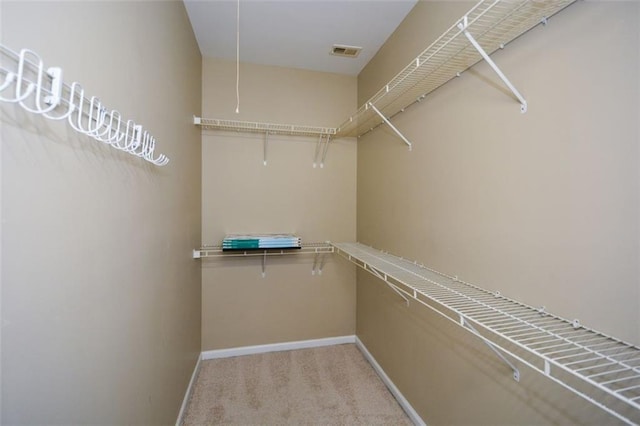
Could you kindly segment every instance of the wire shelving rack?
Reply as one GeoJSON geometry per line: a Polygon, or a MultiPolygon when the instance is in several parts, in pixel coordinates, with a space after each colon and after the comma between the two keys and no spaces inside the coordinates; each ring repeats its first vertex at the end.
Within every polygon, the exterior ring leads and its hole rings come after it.
{"type": "Polygon", "coordinates": [[[317,139],[313,165],[314,169],[319,164],[322,169],[325,162],[330,140],[336,133],[336,128],[303,125],[281,124],[260,122],[238,121],[222,119],[204,118],[194,116],[194,124],[199,125],[202,129],[209,130],[217,130],[232,131],[250,133],[259,133],[265,135],[264,144],[263,161],[263,165],[267,166],[267,151],[269,135],[282,135],[308,137],[317,137],[317,139]]]}
{"type": "Polygon", "coordinates": [[[640,423],[640,348],[631,344],[583,326],[576,320],[568,320],[549,313],[542,308],[535,308],[425,267],[417,262],[409,261],[358,243],[332,243],[335,252],[382,280],[408,303],[412,299],[470,332],[482,340],[506,363],[513,369],[515,379],[520,380],[520,373],[516,364],[520,362],[628,424],[635,425],[640,423]]]}
{"type": "Polygon", "coordinates": [[[547,0],[543,1],[521,0],[481,0],[367,101],[350,117],[337,127],[336,137],[362,136],[385,122],[411,147],[410,143],[387,120],[413,104],[422,100],[429,93],[456,77],[484,58],[511,91],[520,103],[522,112],[526,112],[527,104],[524,98],[488,56],[540,23],[546,23],[547,19],[576,0],[547,0]]]}
{"type": "Polygon", "coordinates": [[[304,243],[298,248],[293,248],[283,249],[279,248],[259,249],[233,250],[223,250],[222,246],[217,245],[213,246],[204,246],[198,249],[193,250],[193,258],[222,258],[245,257],[262,257],[262,276],[266,277],[266,257],[273,256],[302,255],[315,255],[312,270],[312,275],[321,275],[326,261],[326,255],[334,253],[334,247],[328,242],[323,243],[304,243]]]}
{"type": "Polygon", "coordinates": [[[302,125],[269,123],[263,122],[258,122],[240,121],[221,119],[194,117],[194,124],[201,126],[201,128],[209,130],[220,130],[244,132],[276,134],[298,136],[331,136],[336,134],[336,128],[302,125]]]}

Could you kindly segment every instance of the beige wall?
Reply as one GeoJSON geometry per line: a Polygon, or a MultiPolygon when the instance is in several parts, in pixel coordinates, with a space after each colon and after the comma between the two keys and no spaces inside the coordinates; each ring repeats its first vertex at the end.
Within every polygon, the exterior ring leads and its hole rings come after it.
{"type": "Polygon", "coordinates": [[[14,49],[31,48],[41,55],[47,66],[62,66],[66,82],[79,81],[90,94],[99,96],[105,104],[144,125],[157,139],[157,150],[172,158],[168,166],[160,168],[75,133],[67,124],[48,121],[7,103],[0,106],[2,129],[2,373],[2,424],[171,424],[175,421],[200,349],[200,312],[201,272],[199,263],[191,258],[191,249],[200,243],[200,136],[190,117],[201,107],[201,58],[182,2],[1,2],[3,43],[14,49]]]}
{"type": "MultiPolygon", "coordinates": [[[[568,318],[578,318],[586,325],[635,343],[640,343],[639,218],[639,140],[640,5],[635,2],[578,2],[552,19],[547,27],[540,26],[494,55],[494,59],[529,101],[529,111],[525,115],[486,64],[481,64],[431,94],[421,103],[394,118],[394,124],[414,143],[412,152],[386,128],[381,128],[360,139],[358,146],[358,240],[487,288],[568,318]]],[[[528,373],[519,386],[512,382],[508,370],[468,335],[456,330],[416,306],[406,309],[397,296],[367,274],[358,274],[357,333],[428,424],[573,423],[611,423],[603,414],[528,373]]],[[[359,78],[359,98],[362,103],[464,12],[467,6],[452,2],[420,2],[359,78]],[[389,64],[398,61],[396,70],[389,64]]]]}
{"type": "MultiPolygon", "coordinates": [[[[270,135],[268,145],[267,166],[263,166],[263,135],[204,130],[203,135],[202,240],[204,244],[219,244],[226,233],[295,232],[304,242],[355,241],[356,165],[356,143],[349,139],[331,141],[324,168],[312,167],[316,147],[315,138],[270,135]]],[[[204,350],[311,339],[355,334],[355,274],[352,267],[329,257],[321,275],[311,276],[314,256],[287,256],[267,258],[266,277],[261,277],[261,258],[219,259],[202,259],[203,270],[202,341],[204,350]]],[[[235,114],[235,63],[205,58],[203,68],[203,117],[333,127],[356,108],[356,77],[242,63],[240,71],[240,114],[235,114]]]]}

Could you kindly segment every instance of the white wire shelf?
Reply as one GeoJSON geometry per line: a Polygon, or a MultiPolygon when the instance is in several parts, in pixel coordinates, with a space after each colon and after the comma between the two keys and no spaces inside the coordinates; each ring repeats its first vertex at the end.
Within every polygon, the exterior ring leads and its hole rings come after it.
{"type": "Polygon", "coordinates": [[[251,249],[223,250],[222,246],[204,246],[199,249],[193,250],[193,258],[222,258],[245,257],[262,257],[262,276],[266,277],[266,257],[271,256],[302,255],[312,254],[315,256],[312,271],[312,275],[321,275],[326,259],[325,255],[330,254],[334,252],[334,247],[328,242],[322,243],[304,243],[298,248],[287,248],[251,249]]]}
{"type": "Polygon", "coordinates": [[[318,165],[323,169],[325,162],[330,140],[337,133],[335,128],[300,125],[280,124],[257,122],[237,121],[220,119],[204,118],[194,116],[194,124],[201,126],[201,128],[211,130],[220,130],[264,134],[263,166],[267,166],[268,139],[269,135],[283,135],[294,136],[317,137],[313,166],[315,169],[318,165]]]}
{"type": "Polygon", "coordinates": [[[261,256],[265,255],[269,256],[325,253],[333,253],[334,249],[332,245],[328,243],[303,243],[300,248],[272,248],[266,249],[262,248],[256,249],[245,249],[223,250],[222,246],[217,245],[213,246],[204,246],[199,249],[193,250],[193,258],[220,257],[234,257],[261,256]]]}
{"type": "Polygon", "coordinates": [[[519,381],[519,372],[514,359],[528,366],[619,419],[625,423],[635,425],[640,424],[640,348],[594,330],[584,327],[576,320],[570,321],[548,313],[542,308],[532,307],[427,268],[420,264],[394,256],[358,243],[332,243],[337,253],[382,280],[408,302],[414,300],[469,331],[489,345],[514,371],[514,378],[519,381]]]}
{"type": "MultiPolygon", "coordinates": [[[[444,33],[358,109],[356,113],[339,126],[336,133],[336,137],[360,136],[386,122],[381,116],[391,118],[450,80],[458,76],[483,58],[478,48],[474,46],[471,38],[475,39],[484,52],[492,53],[569,5],[576,0],[482,0],[444,33]]],[[[499,71],[494,68],[522,105],[523,112],[526,111],[526,102],[499,71]]]]}
{"type": "Polygon", "coordinates": [[[301,125],[281,124],[258,122],[239,121],[220,119],[194,117],[194,124],[199,125],[204,129],[213,130],[220,130],[255,133],[262,133],[298,136],[331,136],[336,134],[336,128],[301,125]]]}

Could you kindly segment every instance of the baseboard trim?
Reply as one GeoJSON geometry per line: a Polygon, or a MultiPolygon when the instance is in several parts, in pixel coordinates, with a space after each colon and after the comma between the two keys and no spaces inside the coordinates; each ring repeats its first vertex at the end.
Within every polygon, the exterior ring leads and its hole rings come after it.
{"type": "Polygon", "coordinates": [[[254,354],[293,350],[352,343],[356,343],[356,335],[349,335],[347,336],[342,336],[327,338],[299,341],[260,345],[207,351],[202,351],[202,359],[207,360],[254,354]]]}
{"type": "Polygon", "coordinates": [[[426,426],[426,424],[387,375],[366,347],[356,335],[355,342],[357,347],[372,366],[378,375],[393,395],[412,422],[417,426],[426,426]]]}
{"type": "Polygon", "coordinates": [[[176,426],[181,426],[182,424],[184,415],[189,401],[192,394],[194,384],[197,376],[200,369],[202,358],[202,354],[199,354],[196,364],[189,383],[187,388],[185,394],[178,416],[176,423],[176,426]]]}

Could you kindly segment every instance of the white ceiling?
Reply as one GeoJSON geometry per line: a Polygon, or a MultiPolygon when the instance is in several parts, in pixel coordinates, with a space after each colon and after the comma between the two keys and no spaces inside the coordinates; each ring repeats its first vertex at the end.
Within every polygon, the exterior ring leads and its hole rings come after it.
{"type": "MultiPolygon", "coordinates": [[[[240,0],[240,61],[246,62],[352,75],[357,75],[384,43],[414,6],[417,0],[240,0]],[[330,55],[331,47],[335,44],[363,47],[357,58],[348,58],[330,55]]],[[[236,60],[237,0],[184,0],[202,56],[236,60]]]]}

